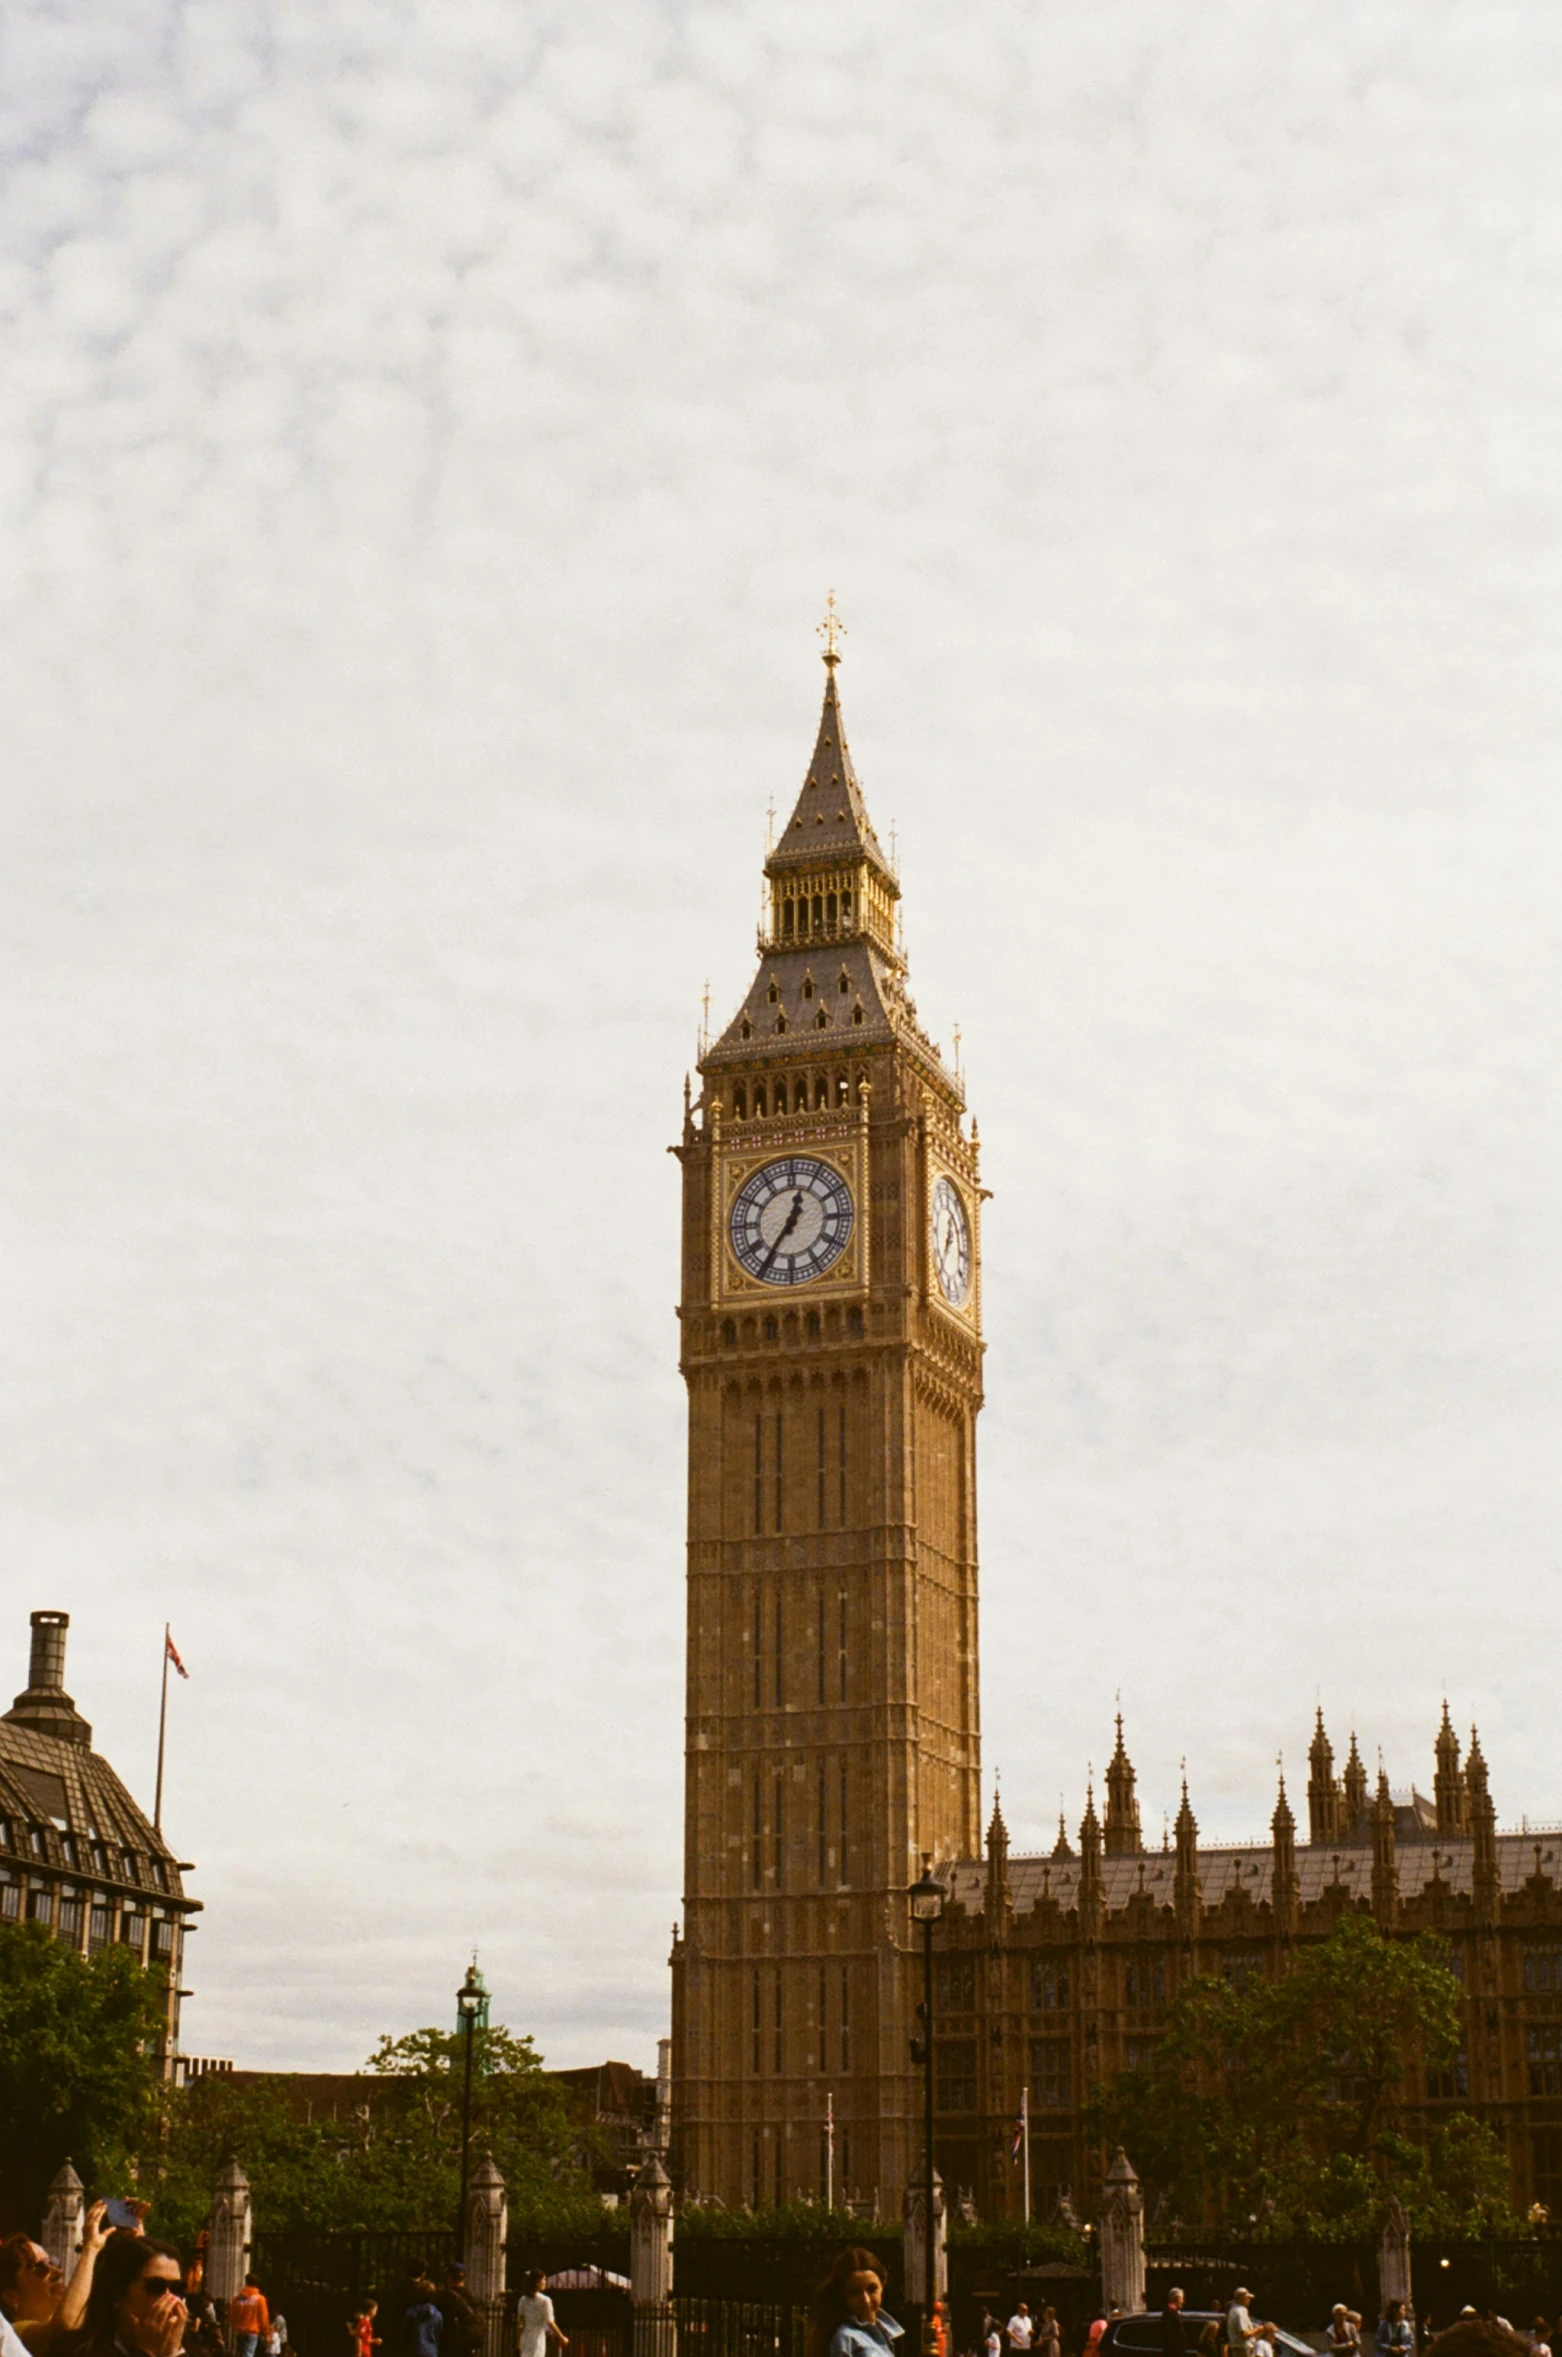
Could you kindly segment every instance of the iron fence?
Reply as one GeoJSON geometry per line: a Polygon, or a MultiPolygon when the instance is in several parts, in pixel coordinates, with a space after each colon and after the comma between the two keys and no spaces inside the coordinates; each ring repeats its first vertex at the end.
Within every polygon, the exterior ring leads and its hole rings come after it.
{"type": "Polygon", "coordinates": [[[380,2302],[383,2357],[397,2357],[396,2335],[414,2277],[427,2272],[437,2281],[459,2252],[452,2227],[413,2231],[318,2229],[255,2233],[250,2262],[271,2308],[286,2315],[290,2342],[302,2357],[348,2357],[347,2326],[371,2296],[380,2302]]]}

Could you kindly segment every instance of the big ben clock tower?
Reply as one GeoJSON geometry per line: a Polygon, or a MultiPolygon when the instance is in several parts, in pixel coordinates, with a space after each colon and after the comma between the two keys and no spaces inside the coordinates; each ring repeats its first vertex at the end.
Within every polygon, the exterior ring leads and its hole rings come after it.
{"type": "Polygon", "coordinates": [[[673,1959],[674,2164],[683,2189],[741,2206],[822,2193],[829,2163],[836,2195],[898,2200],[918,2149],[907,1890],[923,1859],[979,1856],[975,1419],[981,1403],[980,1170],[960,1081],[919,1026],[898,941],[899,883],[874,834],[849,755],[836,692],[840,629],[832,603],[824,631],[826,682],[817,742],[794,812],[766,863],[767,913],[756,976],[741,1009],[701,1058],[702,1091],[678,1149],[683,1171],[682,1365],[689,1396],[685,1918],[673,1959]]]}

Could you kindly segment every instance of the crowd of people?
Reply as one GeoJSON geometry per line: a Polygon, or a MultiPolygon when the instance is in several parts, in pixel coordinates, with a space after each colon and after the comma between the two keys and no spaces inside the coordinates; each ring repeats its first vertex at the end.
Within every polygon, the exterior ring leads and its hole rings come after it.
{"type": "MultiPolygon", "coordinates": [[[[201,2254],[187,2268],[176,2248],[145,2233],[145,2203],[112,2204],[135,2222],[115,2222],[101,2200],[86,2211],[81,2245],[68,2277],[47,2251],[26,2233],[0,2240],[0,2357],[295,2357],[286,2317],[271,2305],[255,2273],[220,2309],[204,2289],[201,2254]]],[[[441,2284],[422,2268],[415,2271],[391,2333],[382,2332],[379,2301],[371,2293],[346,2323],[347,2357],[483,2357],[487,2320],[467,2290],[464,2265],[457,2260],[446,2267],[441,2284]]],[[[515,2357],[561,2357],[569,2338],[558,2325],[542,2274],[525,2277],[516,2312],[515,2357]]]]}
{"type": "MultiPolygon", "coordinates": [[[[203,2289],[200,2257],[187,2269],[175,2247],[146,2234],[144,2204],[111,2205],[134,2214],[132,2223],[112,2222],[109,2205],[97,2201],[86,2214],[82,2243],[68,2277],[46,2250],[24,2233],[0,2241],[0,2357],[294,2357],[286,2322],[252,2273],[222,2312],[203,2289]]],[[[1521,2330],[1494,2309],[1468,2307],[1440,2331],[1396,2300],[1386,2304],[1370,2334],[1359,2311],[1336,2302],[1325,2334],[1309,2336],[1320,2357],[1370,2357],[1448,2357],[1562,2357],[1562,2317],[1555,2342],[1546,2317],[1521,2330]]],[[[346,2323],[347,2357],[483,2357],[488,2322],[466,2288],[464,2266],[453,2261],[439,2284],[422,2268],[415,2272],[399,2317],[384,2331],[377,2296],[367,2297],[346,2323]]],[[[905,2333],[885,2308],[887,2271],[872,2251],[856,2245],[838,2253],[810,2308],[807,2357],[895,2357],[905,2333]]],[[[984,2313],[979,2332],[957,2350],[948,2306],[939,2299],[932,2318],[935,2357],[1114,2357],[1119,2310],[1097,2310],[1080,2338],[1065,2333],[1055,2307],[1019,2301],[1006,2323],[984,2313]]],[[[1169,2291],[1159,2317],[1158,2357],[1298,2357],[1299,2339],[1255,2312],[1253,2291],[1239,2284],[1222,2310],[1190,2312],[1181,2289],[1169,2291]]],[[[515,2312],[514,2357],[562,2357],[568,2346],[542,2274],[525,2276],[515,2312]]],[[[1130,2346],[1146,2349],[1143,2319],[1130,2346]]]]}
{"type": "MultiPolygon", "coordinates": [[[[1295,2357],[1301,2347],[1323,2341],[1319,2357],[1368,2357],[1369,2340],[1372,2357],[1416,2357],[1435,2348],[1436,2357],[1554,2357],[1551,2330],[1543,2316],[1521,2331],[1494,2309],[1467,2308],[1439,2332],[1429,2316],[1417,2320],[1404,2301],[1387,2302],[1372,2333],[1364,2332],[1362,2314],[1336,2302],[1325,2334],[1301,2336],[1254,2312],[1254,2293],[1240,2284],[1223,2309],[1191,2313],[1180,2287],[1167,2293],[1155,2337],[1161,2357],[1295,2357]]],[[[807,2357],[895,2357],[904,2329],[885,2311],[886,2271],[869,2249],[855,2247],[841,2252],[817,2293],[811,2312],[807,2357]]],[[[1112,2357],[1120,2310],[1098,2308],[1080,2338],[1066,2337],[1055,2308],[1046,2304],[1036,2313],[1021,2299],[1005,2324],[989,2311],[982,2314],[979,2332],[961,2344],[957,2357],[1076,2357],[1112,2357]]],[[[938,2357],[952,2357],[949,2310],[941,2299],[935,2302],[932,2337],[938,2357]]],[[[1148,2345],[1142,2322],[1129,2345],[1138,2353],[1148,2345]]]]}
{"type": "MultiPolygon", "coordinates": [[[[0,2240],[0,2357],[294,2357],[286,2316],[269,2303],[256,2275],[250,2274],[222,2311],[203,2288],[200,2257],[187,2268],[177,2248],[144,2232],[145,2204],[117,2205],[138,2214],[134,2226],[110,2222],[108,2204],[99,2200],[86,2213],[80,2247],[68,2277],[49,2253],[26,2233],[0,2240]]],[[[443,2291],[422,2275],[414,2282],[394,2357],[480,2357],[483,2321],[466,2292],[460,2263],[449,2268],[443,2291]]],[[[349,2357],[373,2357],[383,2344],[376,2330],[377,2302],[371,2298],[349,2324],[349,2357]]]]}

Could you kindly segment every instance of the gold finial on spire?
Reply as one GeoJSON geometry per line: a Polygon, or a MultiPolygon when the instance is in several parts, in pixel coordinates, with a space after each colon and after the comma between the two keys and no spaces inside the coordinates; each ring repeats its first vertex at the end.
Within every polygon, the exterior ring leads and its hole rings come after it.
{"type": "Polygon", "coordinates": [[[822,660],[832,671],[841,659],[838,641],[849,633],[836,608],[835,592],[832,587],[828,594],[825,618],[817,628],[817,634],[826,642],[822,660]]]}

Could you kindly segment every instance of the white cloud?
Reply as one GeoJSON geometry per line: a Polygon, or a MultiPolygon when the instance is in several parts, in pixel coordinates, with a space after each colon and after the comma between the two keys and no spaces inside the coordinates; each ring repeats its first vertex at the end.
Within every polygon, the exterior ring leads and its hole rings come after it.
{"type": "Polygon", "coordinates": [[[10,1274],[4,1544],[17,1664],[29,1604],[73,1610],[73,1682],[109,1753],[145,1790],[157,1624],[170,1614],[195,1678],[178,1694],[169,1815],[208,1900],[190,2038],[250,2061],[351,2062],[380,2030],[434,2015],[479,1936],[506,2015],[562,2060],[652,2051],[679,1866],[681,1452],[672,1135],[703,980],[728,1004],[745,980],[766,799],[787,801],[812,739],[811,622],[832,580],[849,610],[848,718],[880,829],[900,821],[918,997],[937,1036],[961,1020],[996,1194],[988,1226],[991,1401],[983,1435],[988,1739],[1013,1820],[1041,1832],[1061,1784],[1073,1809],[1120,1683],[1153,1817],[1184,1751],[1205,1820],[1249,1830],[1320,1686],[1406,1776],[1425,1754],[1441,1686],[1483,1715],[1502,1808],[1562,1813],[1549,1693],[1557,1290],[1551,788],[1558,524],[1556,50],[1522,8],[1002,8],[976,23],[913,7],[278,8],[255,17],[142,5],[13,8],[0,87],[0,508],[9,732],[4,827],[10,1274]]]}

